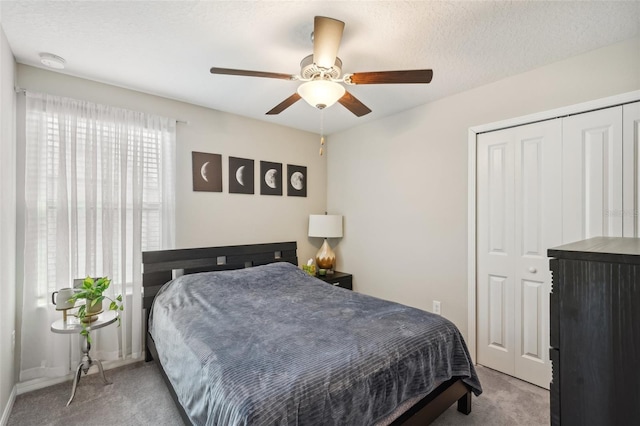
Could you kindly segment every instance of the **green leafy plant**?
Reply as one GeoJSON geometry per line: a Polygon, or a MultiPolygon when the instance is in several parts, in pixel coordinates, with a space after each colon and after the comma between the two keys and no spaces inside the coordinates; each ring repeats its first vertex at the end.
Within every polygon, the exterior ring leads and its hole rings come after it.
{"type": "MultiPolygon", "coordinates": [[[[95,279],[88,277],[84,279],[81,287],[75,292],[73,297],[68,300],[74,303],[81,298],[87,301],[78,307],[78,311],[77,316],[82,326],[82,330],[80,334],[86,337],[88,342],[91,343],[89,331],[90,322],[86,321],[87,313],[87,306],[92,307],[106,299],[109,301],[109,310],[118,311],[123,311],[122,299],[122,295],[118,295],[115,300],[102,294],[109,288],[111,281],[108,277],[102,277],[95,279]]],[[[120,318],[118,315],[118,325],[120,325],[120,318]]]]}

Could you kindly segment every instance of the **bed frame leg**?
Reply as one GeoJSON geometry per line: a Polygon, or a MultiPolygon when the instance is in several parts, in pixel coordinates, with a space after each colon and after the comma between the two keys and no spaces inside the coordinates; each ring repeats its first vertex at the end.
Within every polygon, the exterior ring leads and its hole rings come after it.
{"type": "Polygon", "coordinates": [[[150,350],[148,346],[147,346],[145,350],[145,362],[149,362],[154,360],[152,359],[154,359],[150,350]]]}
{"type": "Polygon", "coordinates": [[[467,393],[460,398],[457,403],[457,410],[462,413],[466,415],[470,414],[471,412],[472,403],[471,401],[472,397],[471,395],[471,391],[467,391],[467,393]]]}

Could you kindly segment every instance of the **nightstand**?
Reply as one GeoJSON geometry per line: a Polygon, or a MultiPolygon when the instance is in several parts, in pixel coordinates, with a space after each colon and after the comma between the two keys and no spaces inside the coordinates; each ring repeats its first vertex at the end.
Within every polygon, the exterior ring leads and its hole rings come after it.
{"type": "MultiPolygon", "coordinates": [[[[101,361],[97,359],[92,359],[89,353],[91,346],[86,336],[80,336],[79,341],[82,354],[82,358],[76,369],[75,375],[73,380],[71,396],[66,405],[68,406],[74,398],[79,380],[83,371],[87,375],[89,368],[93,365],[97,365],[103,381],[106,385],[111,383],[106,379],[101,361]]],[[[51,324],[51,331],[60,334],[79,334],[82,330],[82,325],[77,319],[72,317],[65,320],[61,319],[56,321],[51,324]]],[[[88,326],[89,331],[99,329],[115,323],[118,317],[118,313],[110,310],[99,315],[97,319],[88,326]]]]}
{"type": "Polygon", "coordinates": [[[332,285],[351,290],[353,289],[352,280],[352,274],[336,271],[333,274],[324,276],[316,275],[316,279],[317,278],[332,285]]]}

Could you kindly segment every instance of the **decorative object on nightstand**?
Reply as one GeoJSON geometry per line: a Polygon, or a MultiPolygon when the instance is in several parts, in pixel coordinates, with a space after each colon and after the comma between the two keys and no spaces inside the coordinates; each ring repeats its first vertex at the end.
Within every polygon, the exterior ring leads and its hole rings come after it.
{"type": "Polygon", "coordinates": [[[308,236],[324,238],[324,242],[316,255],[316,264],[319,269],[326,269],[328,274],[331,274],[335,266],[336,262],[335,254],[327,242],[327,238],[339,238],[343,236],[342,215],[309,215],[309,227],[308,236]]]}
{"type": "Polygon", "coordinates": [[[303,271],[312,276],[315,276],[316,274],[316,266],[313,259],[309,259],[307,263],[307,264],[302,266],[303,271]]]}
{"type": "Polygon", "coordinates": [[[67,311],[75,307],[75,301],[71,300],[74,295],[74,288],[63,288],[59,290],[52,293],[51,298],[52,304],[56,306],[56,311],[63,311],[63,321],[66,322],[67,320],[67,311]]]}
{"type": "MultiPolygon", "coordinates": [[[[79,333],[86,338],[90,344],[91,340],[89,333],[89,327],[91,323],[97,319],[99,314],[103,312],[102,303],[104,299],[108,299],[110,302],[108,310],[113,311],[119,311],[123,310],[122,299],[122,295],[118,295],[114,300],[102,294],[109,288],[111,280],[106,277],[95,278],[87,277],[82,282],[76,289],[69,301],[74,303],[79,299],[85,299],[86,302],[78,307],[77,315],[83,330],[79,333]]],[[[80,280],[74,280],[74,287],[75,283],[80,280]]]]}

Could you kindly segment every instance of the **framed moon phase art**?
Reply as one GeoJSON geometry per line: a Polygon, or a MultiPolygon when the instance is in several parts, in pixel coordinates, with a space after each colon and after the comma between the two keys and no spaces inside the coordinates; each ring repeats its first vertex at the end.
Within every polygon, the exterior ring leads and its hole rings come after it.
{"type": "Polygon", "coordinates": [[[219,154],[215,154],[196,152],[192,152],[193,191],[222,192],[222,156],[219,154]]]}
{"type": "Polygon", "coordinates": [[[229,193],[254,194],[254,160],[234,157],[229,156],[229,193]]]}
{"type": "Polygon", "coordinates": [[[287,196],[307,197],[307,168],[303,166],[291,165],[287,165],[287,196]]]}
{"type": "Polygon", "coordinates": [[[260,186],[262,195],[283,195],[282,186],[282,164],[264,161],[260,161],[261,185],[260,186]]]}

